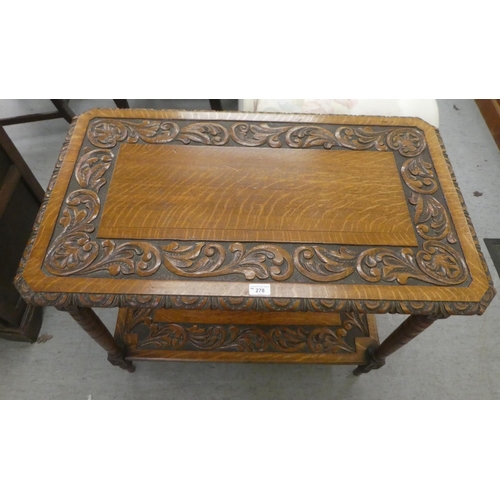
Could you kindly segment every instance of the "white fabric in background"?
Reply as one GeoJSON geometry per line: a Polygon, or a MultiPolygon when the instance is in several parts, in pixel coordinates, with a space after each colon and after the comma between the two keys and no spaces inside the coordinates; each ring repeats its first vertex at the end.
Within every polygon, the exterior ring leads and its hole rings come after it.
{"type": "Polygon", "coordinates": [[[250,112],[274,112],[295,113],[328,114],[361,115],[399,116],[408,117],[418,117],[435,127],[439,127],[439,113],[436,99],[330,99],[240,99],[239,104],[239,110],[250,112]]]}

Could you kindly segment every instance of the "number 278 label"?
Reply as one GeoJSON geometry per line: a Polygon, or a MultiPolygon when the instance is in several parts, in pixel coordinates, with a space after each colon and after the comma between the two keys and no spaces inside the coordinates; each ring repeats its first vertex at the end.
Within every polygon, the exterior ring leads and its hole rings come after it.
{"type": "Polygon", "coordinates": [[[249,287],[249,295],[254,296],[270,296],[271,292],[271,289],[270,284],[250,284],[249,287]]]}

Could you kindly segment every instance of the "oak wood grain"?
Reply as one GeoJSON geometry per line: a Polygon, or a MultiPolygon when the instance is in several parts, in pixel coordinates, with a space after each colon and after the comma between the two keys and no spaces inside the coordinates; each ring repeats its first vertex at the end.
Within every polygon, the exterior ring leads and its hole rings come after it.
{"type": "Polygon", "coordinates": [[[241,148],[216,148],[208,146],[195,146],[123,144],[115,165],[97,236],[104,238],[161,239],[330,243],[365,245],[416,245],[416,238],[402,187],[392,153],[308,150],[250,149],[241,154],[241,148]]]}

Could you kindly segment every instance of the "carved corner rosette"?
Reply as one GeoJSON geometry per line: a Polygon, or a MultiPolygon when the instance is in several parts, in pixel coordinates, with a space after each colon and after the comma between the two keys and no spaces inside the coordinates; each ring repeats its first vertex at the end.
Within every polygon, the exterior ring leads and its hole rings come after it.
{"type": "Polygon", "coordinates": [[[101,271],[114,275],[137,275],[143,277],[154,275],[162,265],[173,275],[188,278],[206,278],[239,274],[248,280],[259,279],[286,281],[296,272],[313,282],[338,282],[353,274],[365,282],[384,282],[403,285],[410,279],[440,286],[458,285],[466,281],[469,275],[463,257],[453,247],[457,242],[447,210],[434,196],[439,188],[432,165],[422,157],[427,146],[424,135],[419,129],[406,127],[381,128],[341,126],[334,130],[318,125],[281,125],[237,123],[230,126],[211,122],[181,124],[171,120],[136,120],[99,118],[91,121],[87,133],[88,141],[98,149],[84,151],[75,168],[75,179],[80,187],[67,196],[60,223],[62,230],[51,243],[45,262],[46,271],[57,276],[85,275],[101,271]],[[139,241],[117,243],[113,240],[96,240],[94,223],[101,209],[100,190],[106,182],[105,175],[114,161],[114,148],[121,142],[160,144],[176,141],[217,146],[227,145],[230,140],[242,146],[257,146],[306,148],[316,146],[361,150],[394,151],[406,158],[401,167],[401,177],[412,193],[410,200],[416,230],[423,243],[418,249],[376,247],[364,250],[354,247],[325,248],[317,245],[298,245],[292,254],[278,244],[247,245],[236,241],[227,248],[216,242],[172,242],[162,245],[139,241]]]}

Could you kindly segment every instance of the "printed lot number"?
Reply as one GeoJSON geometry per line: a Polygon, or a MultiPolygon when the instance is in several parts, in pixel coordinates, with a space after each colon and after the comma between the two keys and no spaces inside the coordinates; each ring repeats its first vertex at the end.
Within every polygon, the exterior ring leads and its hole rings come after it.
{"type": "Polygon", "coordinates": [[[271,289],[270,284],[250,284],[249,287],[249,294],[253,296],[270,296],[271,293],[271,289]]]}

